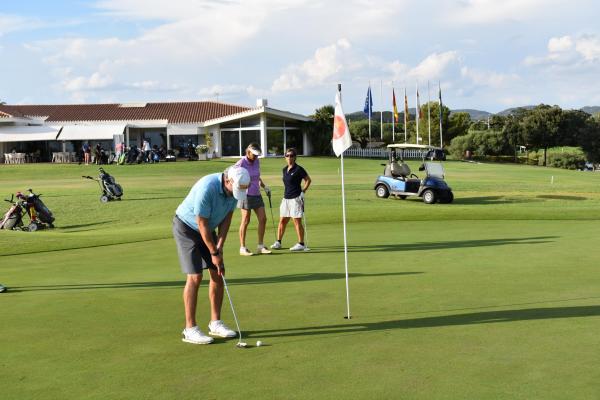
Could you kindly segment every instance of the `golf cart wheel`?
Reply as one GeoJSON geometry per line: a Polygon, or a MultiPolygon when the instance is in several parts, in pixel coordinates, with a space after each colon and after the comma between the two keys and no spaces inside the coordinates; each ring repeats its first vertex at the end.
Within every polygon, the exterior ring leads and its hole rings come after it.
{"type": "Polygon", "coordinates": [[[375,191],[378,198],[388,198],[389,196],[389,191],[385,185],[381,184],[376,187],[375,191]]]}
{"type": "Polygon", "coordinates": [[[103,203],[107,203],[109,201],[109,197],[105,195],[103,195],[100,197],[100,201],[103,203]]]}
{"type": "Polygon", "coordinates": [[[432,204],[436,202],[437,199],[434,191],[430,189],[428,189],[423,192],[423,199],[424,203],[428,204],[432,204]]]}
{"type": "Polygon", "coordinates": [[[39,227],[37,223],[33,222],[31,222],[28,226],[27,228],[29,232],[33,232],[38,230],[39,227]]]}

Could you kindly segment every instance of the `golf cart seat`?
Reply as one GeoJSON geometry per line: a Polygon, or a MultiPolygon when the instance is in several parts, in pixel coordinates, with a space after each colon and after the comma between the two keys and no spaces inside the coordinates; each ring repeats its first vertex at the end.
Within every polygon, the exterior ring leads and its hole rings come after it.
{"type": "Polygon", "coordinates": [[[390,171],[392,176],[394,177],[398,177],[405,178],[411,175],[411,171],[408,165],[404,163],[400,164],[396,162],[392,162],[391,164],[390,162],[390,171]]]}

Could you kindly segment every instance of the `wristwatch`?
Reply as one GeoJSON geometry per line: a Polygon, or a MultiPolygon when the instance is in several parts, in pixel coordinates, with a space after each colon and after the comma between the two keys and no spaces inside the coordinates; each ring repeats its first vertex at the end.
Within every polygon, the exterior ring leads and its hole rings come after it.
{"type": "Polygon", "coordinates": [[[213,256],[218,256],[219,255],[219,251],[217,251],[213,253],[212,252],[210,253],[212,257],[213,256]]]}

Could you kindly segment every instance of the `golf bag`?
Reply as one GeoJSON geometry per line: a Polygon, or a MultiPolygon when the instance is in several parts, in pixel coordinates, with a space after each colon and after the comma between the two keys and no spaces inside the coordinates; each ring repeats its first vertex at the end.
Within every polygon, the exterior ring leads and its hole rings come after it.
{"type": "Polygon", "coordinates": [[[4,199],[12,205],[9,209],[4,215],[2,221],[0,221],[0,229],[10,230],[15,229],[22,227],[23,223],[22,219],[24,212],[20,199],[14,200],[14,195],[11,195],[11,199],[4,199]]]}
{"type": "Polygon", "coordinates": [[[117,164],[120,165],[124,165],[126,163],[127,155],[126,153],[121,153],[123,154],[120,154],[117,160],[117,164]]]}
{"type": "Polygon", "coordinates": [[[55,219],[52,213],[41,199],[42,194],[35,194],[32,189],[28,189],[29,194],[26,196],[21,193],[17,193],[17,198],[22,199],[22,205],[24,206],[27,213],[30,218],[30,223],[28,227],[29,231],[34,231],[46,227],[46,223],[50,229],[54,227],[53,223],[55,219]]]}
{"type": "Polygon", "coordinates": [[[100,166],[99,171],[100,171],[98,179],[96,179],[90,176],[81,176],[84,178],[98,181],[102,194],[100,198],[101,202],[105,203],[112,200],[121,200],[121,196],[123,195],[123,190],[121,186],[115,181],[114,177],[109,174],[100,166]]]}
{"type": "Polygon", "coordinates": [[[139,158],[140,156],[140,160],[139,162],[141,162],[142,153],[135,145],[131,147],[127,153],[127,164],[132,164],[138,162],[138,156],[139,158]]]}

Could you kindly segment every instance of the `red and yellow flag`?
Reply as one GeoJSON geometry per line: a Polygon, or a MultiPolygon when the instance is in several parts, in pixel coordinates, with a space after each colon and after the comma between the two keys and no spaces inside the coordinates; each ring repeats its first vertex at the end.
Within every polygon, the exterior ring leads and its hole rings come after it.
{"type": "Polygon", "coordinates": [[[399,123],[398,122],[399,117],[396,103],[395,93],[393,88],[393,111],[394,119],[395,123],[399,123]]]}

